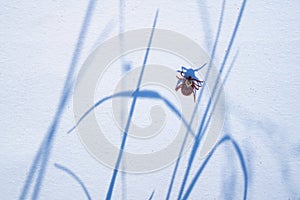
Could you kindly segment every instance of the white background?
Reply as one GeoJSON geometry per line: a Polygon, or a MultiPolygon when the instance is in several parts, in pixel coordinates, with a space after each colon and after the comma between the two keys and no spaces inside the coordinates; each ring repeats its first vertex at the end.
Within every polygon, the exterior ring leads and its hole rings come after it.
{"type": "MultiPolygon", "coordinates": [[[[246,159],[249,178],[248,199],[298,199],[300,195],[300,136],[298,131],[300,127],[300,92],[300,76],[299,59],[300,41],[299,35],[300,5],[299,1],[248,1],[229,59],[229,64],[235,52],[240,50],[235,65],[225,86],[227,112],[224,132],[229,133],[239,144],[246,159]]],[[[1,159],[0,178],[1,199],[18,199],[33,159],[49,127],[56,110],[87,6],[89,1],[22,1],[16,0],[0,2],[0,95],[1,99],[0,152],[1,159]]],[[[65,133],[75,124],[71,101],[69,101],[60,122],[39,199],[85,199],[84,193],[76,181],[67,174],[54,167],[53,163],[59,163],[69,168],[80,177],[87,187],[93,199],[104,199],[112,173],[111,169],[100,164],[85,150],[75,132],[69,134],[65,133]]],[[[138,1],[125,1],[123,9],[123,30],[128,30],[151,27],[156,10],[160,9],[157,27],[178,32],[194,40],[209,53],[211,52],[221,10],[221,1],[157,1],[146,2],[138,1]]],[[[192,194],[191,199],[241,199],[243,188],[242,172],[232,148],[227,144],[218,150],[200,178],[192,194]]],[[[174,166],[172,165],[162,170],[146,174],[118,176],[113,197],[115,199],[147,199],[155,189],[154,199],[162,199],[166,197],[167,188],[174,166]]],[[[77,66],[77,70],[95,47],[105,40],[119,33],[119,1],[99,1],[96,5],[77,66]]],[[[217,67],[221,64],[230,38],[241,3],[235,0],[226,2],[224,20],[219,44],[214,61],[217,67]]],[[[177,196],[185,166],[181,165],[172,195],[177,196]]],[[[197,160],[195,166],[199,165],[201,161],[197,160]]],[[[182,163],[188,161],[185,156],[182,163]]]]}

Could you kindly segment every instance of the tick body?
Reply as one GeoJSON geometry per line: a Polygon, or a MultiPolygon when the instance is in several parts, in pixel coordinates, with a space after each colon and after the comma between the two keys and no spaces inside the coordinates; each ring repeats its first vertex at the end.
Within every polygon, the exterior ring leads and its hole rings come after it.
{"type": "Polygon", "coordinates": [[[189,68],[191,69],[188,69],[184,67],[182,67],[182,71],[178,70],[178,72],[180,72],[181,77],[177,76],[175,76],[179,79],[177,85],[175,89],[177,92],[180,88],[181,89],[181,93],[186,96],[190,96],[192,93],[194,97],[194,103],[196,98],[195,95],[196,95],[196,91],[200,89],[202,87],[202,83],[205,81],[201,81],[196,77],[194,72],[202,68],[205,64],[202,67],[196,70],[189,68]]]}

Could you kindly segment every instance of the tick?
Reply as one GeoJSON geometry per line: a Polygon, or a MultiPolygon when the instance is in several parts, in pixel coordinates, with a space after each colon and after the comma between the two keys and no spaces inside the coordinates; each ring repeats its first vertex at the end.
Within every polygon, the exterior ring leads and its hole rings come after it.
{"type": "Polygon", "coordinates": [[[195,103],[196,95],[196,91],[200,89],[201,88],[204,81],[199,80],[195,75],[195,72],[199,70],[205,66],[207,64],[204,64],[199,68],[195,70],[191,68],[187,69],[183,65],[181,70],[177,70],[177,72],[179,72],[181,76],[181,77],[176,76],[179,80],[178,79],[177,85],[175,89],[177,92],[180,88],[181,89],[181,93],[186,96],[190,96],[192,93],[194,97],[194,101],[195,103]]]}

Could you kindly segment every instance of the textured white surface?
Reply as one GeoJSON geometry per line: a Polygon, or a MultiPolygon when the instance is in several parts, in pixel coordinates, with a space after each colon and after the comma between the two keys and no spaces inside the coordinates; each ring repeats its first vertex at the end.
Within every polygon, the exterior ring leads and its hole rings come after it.
{"type": "MultiPolygon", "coordinates": [[[[300,34],[300,4],[299,1],[248,1],[229,60],[229,64],[238,48],[239,54],[234,67],[225,86],[227,109],[227,115],[224,131],[230,133],[238,142],[246,158],[249,177],[249,186],[248,195],[249,199],[298,199],[300,195],[300,134],[300,104],[300,70],[299,66],[300,34]]],[[[0,160],[1,164],[0,175],[0,183],[1,199],[18,199],[34,156],[51,122],[56,110],[66,75],[88,2],[84,1],[22,1],[16,0],[0,2],[0,81],[1,91],[0,160]]],[[[60,123],[39,199],[84,199],[85,197],[79,185],[70,176],[54,167],[54,162],[68,167],[81,178],[87,187],[93,199],[104,199],[112,172],[90,156],[80,142],[75,132],[69,135],[65,134],[74,124],[72,102],[69,102],[60,123]]],[[[129,1],[124,4],[124,30],[151,27],[156,8],[161,9],[156,27],[179,32],[196,41],[209,53],[215,38],[222,1],[160,1],[129,1]]],[[[226,145],[219,149],[205,170],[192,194],[191,199],[218,199],[223,198],[230,199],[233,194],[235,199],[241,199],[243,187],[242,173],[231,147],[226,145]],[[235,183],[231,188],[227,182],[234,179],[235,183]]],[[[119,1],[99,1],[96,6],[78,64],[79,68],[97,44],[119,32],[119,1]]],[[[130,174],[126,175],[126,199],[147,199],[155,188],[154,199],[164,199],[173,169],[173,165],[156,172],[136,175],[130,174]]],[[[221,63],[231,34],[241,1],[227,1],[225,8],[224,22],[215,62],[217,66],[221,63]]],[[[174,199],[177,194],[185,166],[181,165],[173,191],[174,199]]],[[[118,176],[113,198],[122,199],[121,175],[118,176]]],[[[201,161],[197,159],[193,166],[200,165],[201,161]]],[[[182,163],[188,162],[186,155],[182,163]]]]}

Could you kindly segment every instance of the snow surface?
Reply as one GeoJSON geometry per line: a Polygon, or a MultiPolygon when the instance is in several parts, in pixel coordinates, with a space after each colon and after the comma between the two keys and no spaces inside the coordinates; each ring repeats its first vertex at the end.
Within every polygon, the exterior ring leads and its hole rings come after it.
{"type": "MultiPolygon", "coordinates": [[[[233,68],[224,87],[226,99],[226,116],[222,135],[228,134],[237,141],[245,159],[248,175],[248,199],[300,199],[300,104],[300,58],[299,54],[300,46],[300,2],[295,0],[287,1],[262,1],[247,1],[239,28],[225,67],[227,70],[237,50],[239,52],[233,68]]],[[[55,115],[73,54],[89,1],[59,1],[55,0],[35,1],[30,0],[26,1],[15,0],[0,2],[0,79],[1,91],[0,160],[1,164],[0,183],[1,199],[19,199],[34,159],[55,115]]],[[[144,28],[151,28],[156,10],[160,10],[157,22],[157,28],[170,30],[182,34],[198,43],[209,55],[212,50],[222,6],[221,0],[211,1],[143,1],[124,1],[121,5],[119,1],[97,1],[82,46],[75,73],[76,75],[86,59],[96,47],[106,40],[125,31],[144,28]]],[[[75,125],[72,99],[71,97],[61,115],[38,199],[86,199],[86,195],[78,182],[68,174],[56,167],[55,163],[66,167],[79,177],[86,187],[92,199],[104,199],[108,189],[113,170],[97,161],[85,148],[75,131],[67,134],[68,130],[75,125]]],[[[243,173],[234,149],[227,143],[217,150],[203,172],[191,194],[190,199],[242,199],[244,187],[243,173]]],[[[154,189],[153,199],[165,199],[174,167],[174,163],[164,168],[153,172],[135,174],[129,173],[118,173],[112,199],[148,199],[154,189]]],[[[242,1],[226,1],[221,34],[214,61],[217,68],[221,65],[229,42],[242,1]]],[[[188,159],[189,154],[185,154],[181,161],[171,195],[171,200],[177,197],[188,159]]],[[[134,122],[143,126],[149,124],[149,110],[138,109],[134,122]]],[[[158,143],[145,143],[145,151],[164,148],[171,141],[165,140],[158,143]]],[[[202,162],[200,158],[196,156],[188,183],[202,162]]],[[[107,132],[107,137],[113,136],[108,125],[103,127],[107,132]]],[[[118,147],[120,136],[118,132],[113,139],[118,147]]],[[[34,180],[27,199],[31,199],[32,189],[35,185],[34,180]]],[[[176,126],[166,127],[173,131],[176,126]]],[[[182,67],[179,62],[174,69],[182,67]]],[[[133,146],[130,151],[139,151],[133,146]]]]}

